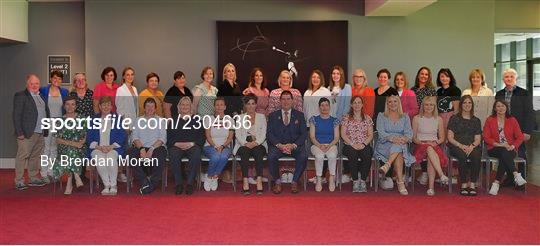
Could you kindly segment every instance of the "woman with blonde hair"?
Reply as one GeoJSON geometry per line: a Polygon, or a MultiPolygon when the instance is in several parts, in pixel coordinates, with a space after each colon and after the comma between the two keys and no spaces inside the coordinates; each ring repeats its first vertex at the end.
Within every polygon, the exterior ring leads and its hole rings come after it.
{"type": "Polygon", "coordinates": [[[470,88],[465,89],[462,93],[462,96],[468,95],[472,96],[474,103],[474,108],[475,116],[479,118],[483,128],[485,120],[491,115],[492,106],[494,102],[494,92],[488,88],[485,82],[485,74],[481,69],[477,68],[471,71],[469,75],[470,88]]]}
{"type": "Polygon", "coordinates": [[[398,191],[403,195],[407,195],[408,193],[404,183],[403,169],[404,165],[409,167],[416,161],[415,157],[410,154],[408,147],[408,143],[412,141],[413,133],[408,115],[403,113],[399,97],[394,95],[387,97],[385,111],[378,114],[376,124],[376,128],[378,132],[378,139],[375,151],[375,158],[385,164],[379,168],[379,172],[384,175],[389,171],[393,165],[397,178],[398,191]]]}
{"type": "Polygon", "coordinates": [[[408,89],[409,84],[408,83],[407,77],[405,73],[400,71],[395,74],[394,79],[394,86],[398,93],[401,99],[403,111],[408,114],[411,119],[418,114],[418,106],[416,100],[416,95],[413,90],[408,89]]]}
{"type": "Polygon", "coordinates": [[[354,70],[352,78],[353,79],[352,92],[352,96],[360,96],[363,98],[364,106],[365,113],[372,118],[374,117],[375,97],[375,93],[373,88],[368,85],[368,79],[366,74],[364,70],[360,68],[354,70]]]}
{"type": "Polygon", "coordinates": [[[442,168],[446,166],[449,160],[440,145],[445,142],[445,132],[443,120],[440,116],[438,116],[436,105],[437,101],[436,97],[430,96],[423,97],[424,98],[418,115],[414,117],[412,125],[413,131],[413,141],[416,145],[414,155],[418,164],[425,159],[427,160],[428,186],[427,195],[432,196],[435,194],[434,189],[435,174],[440,176],[441,183],[448,184],[448,177],[444,175],[442,168]]]}
{"type": "Polygon", "coordinates": [[[281,109],[280,96],[283,91],[289,91],[292,93],[294,102],[293,103],[293,108],[298,111],[303,112],[303,104],[302,95],[298,89],[293,88],[293,78],[291,73],[287,70],[281,70],[278,80],[278,84],[280,88],[275,89],[270,92],[269,98],[268,114],[281,109]]]}
{"type": "Polygon", "coordinates": [[[239,86],[237,82],[237,77],[236,70],[235,66],[231,63],[227,63],[224,67],[222,77],[223,75],[223,80],[218,86],[218,90],[217,97],[221,97],[225,98],[225,100],[227,107],[225,114],[231,116],[241,114],[242,108],[242,93],[239,86]]]}

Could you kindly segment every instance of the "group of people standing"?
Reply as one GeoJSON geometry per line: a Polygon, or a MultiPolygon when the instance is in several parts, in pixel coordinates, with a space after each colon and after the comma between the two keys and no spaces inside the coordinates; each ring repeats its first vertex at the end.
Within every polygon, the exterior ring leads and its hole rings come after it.
{"type": "Polygon", "coordinates": [[[167,156],[175,179],[175,194],[192,194],[203,156],[208,158],[209,166],[204,181],[205,191],[217,190],[219,178],[232,155],[241,157],[243,193],[250,194],[250,184],[256,184],[256,194],[263,194],[264,156],[268,161],[269,181],[273,182],[272,193],[282,193],[282,183],[290,182],[293,194],[299,192],[298,184],[310,155],[315,157],[315,191],[322,191],[326,178],[325,168],[327,159],[328,189],[334,192],[337,178],[336,167],[339,152],[348,158],[343,172],[353,180],[353,192],[367,192],[366,183],[373,158],[379,162],[383,188],[392,189],[395,180],[400,194],[407,195],[403,169],[417,163],[423,170],[418,182],[428,186],[427,195],[435,195],[434,184],[437,175],[443,185],[451,182],[442,170],[448,163],[447,153],[458,159],[462,195],[475,195],[483,140],[487,146],[489,155],[499,159],[499,168],[489,193],[496,195],[505,175],[509,181],[520,186],[526,183],[521,166],[516,169],[513,158],[519,155],[525,159],[524,141],[529,141],[534,122],[530,92],[516,86],[517,72],[512,69],[504,70],[503,79],[506,87],[494,95],[486,86],[484,73],[476,68],[469,74],[470,88],[460,91],[450,69],[442,68],[435,77],[438,89],[433,85],[431,70],[425,66],[419,69],[411,90],[405,72],[396,72],[392,88],[390,71],[382,68],[377,74],[378,88],[370,88],[365,70],[357,69],[353,71],[351,84],[346,83],[344,71],[340,66],[332,67],[328,85],[321,70],[311,71],[307,90],[303,94],[293,87],[293,75],[285,69],[279,73],[277,89],[269,91],[263,68],[253,68],[247,88],[241,90],[237,80],[235,65],[229,63],[223,67],[222,80],[217,87],[213,85],[215,73],[211,67],[205,67],[200,74],[201,82],[191,90],[186,86],[186,75],[179,70],[173,74],[174,83],[165,94],[159,88],[160,76],[153,72],[146,75],[146,88],[139,92],[135,85],[135,70],[127,66],[122,72],[122,83],[118,85],[116,69],[106,67],[101,74],[102,81],[90,91],[84,73],[75,74],[71,90],[60,87],[64,75],[56,71],[51,74],[50,84],[42,87],[36,74],[27,76],[26,90],[16,93],[14,98],[13,119],[18,146],[15,183],[17,189],[25,189],[29,186],[42,186],[67,174],[68,178],[65,194],[71,194],[74,184],[77,188],[84,185],[85,166],[39,166],[40,154],[55,158],[65,155],[75,158],[94,157],[114,160],[115,165],[96,167],[104,186],[102,195],[114,195],[118,192],[117,181],[127,182],[128,178],[118,163],[118,157],[126,153],[131,158],[157,158],[158,164],[151,167],[137,165],[133,167],[135,178],[139,181],[141,194],[148,194],[158,188],[167,156]],[[88,129],[62,129],[51,135],[40,124],[42,118],[104,118],[110,115],[133,119],[173,119],[167,128],[152,129],[133,124],[126,130],[110,124],[102,131],[89,125],[88,129]],[[228,129],[222,120],[227,116],[238,115],[249,120],[249,128],[228,129]],[[206,129],[195,127],[197,122],[190,120],[195,116],[209,116],[213,124],[206,129]],[[288,168],[280,167],[281,157],[294,157],[294,174],[287,175],[288,168]],[[22,176],[27,162],[30,181],[27,185],[22,176]],[[188,169],[186,183],[182,171],[188,169]],[[337,149],[342,140],[343,150],[337,149]],[[255,168],[250,170],[253,161],[255,168]]]}

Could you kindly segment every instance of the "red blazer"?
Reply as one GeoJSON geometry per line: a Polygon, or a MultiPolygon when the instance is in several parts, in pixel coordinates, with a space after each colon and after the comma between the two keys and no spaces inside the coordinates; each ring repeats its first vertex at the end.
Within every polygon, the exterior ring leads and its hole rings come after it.
{"type": "Polygon", "coordinates": [[[411,123],[415,115],[417,115],[419,111],[418,105],[416,99],[416,94],[412,90],[404,88],[401,97],[401,101],[403,112],[408,114],[411,120],[411,123]]]}
{"type": "MultiPolygon", "coordinates": [[[[509,145],[514,145],[517,152],[517,150],[524,140],[524,136],[517,121],[514,117],[506,118],[504,125],[504,134],[509,145]]],[[[491,116],[486,119],[483,132],[483,137],[488,149],[494,148],[494,143],[500,143],[499,138],[497,117],[491,116]]]]}

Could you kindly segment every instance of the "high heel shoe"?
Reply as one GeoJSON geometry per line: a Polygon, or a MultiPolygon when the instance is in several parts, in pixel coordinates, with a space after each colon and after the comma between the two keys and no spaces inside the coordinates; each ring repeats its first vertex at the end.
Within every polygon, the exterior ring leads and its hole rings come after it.
{"type": "Polygon", "coordinates": [[[399,191],[401,195],[408,195],[408,192],[403,181],[401,182],[397,182],[398,190],[399,191]]]}
{"type": "Polygon", "coordinates": [[[245,195],[250,195],[250,192],[248,180],[246,177],[243,181],[243,188],[242,188],[244,196],[245,195]]]}
{"type": "Polygon", "coordinates": [[[390,168],[390,164],[386,163],[384,165],[379,168],[379,172],[384,175],[387,173],[390,168]]]}
{"type": "Polygon", "coordinates": [[[73,186],[69,185],[71,186],[66,185],[66,189],[65,190],[64,195],[70,195],[72,194],[73,186]]]}
{"type": "Polygon", "coordinates": [[[441,178],[440,176],[440,180],[441,184],[446,185],[450,184],[449,183],[449,178],[447,176],[443,175],[441,178]]]}

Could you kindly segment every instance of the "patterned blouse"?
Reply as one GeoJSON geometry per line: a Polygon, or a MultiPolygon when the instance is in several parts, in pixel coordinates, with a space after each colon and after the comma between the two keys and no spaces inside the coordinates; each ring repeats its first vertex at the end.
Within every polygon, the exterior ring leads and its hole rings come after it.
{"type": "MultiPolygon", "coordinates": [[[[283,90],[284,89],[278,88],[271,91],[270,94],[268,110],[268,114],[281,109],[280,97],[283,90]]],[[[299,90],[292,88],[288,90],[292,93],[294,102],[293,104],[293,108],[298,111],[303,112],[303,102],[302,95],[299,90]]]]}
{"type": "Polygon", "coordinates": [[[89,116],[93,116],[94,115],[93,104],[93,92],[91,89],[87,89],[85,94],[83,98],[78,97],[77,92],[75,91],[70,92],[70,95],[73,96],[77,97],[76,104],[76,113],[77,113],[79,117],[85,118],[89,116]]]}
{"type": "Polygon", "coordinates": [[[410,89],[416,94],[416,98],[418,106],[418,108],[420,108],[422,101],[426,96],[437,96],[437,91],[433,88],[429,87],[425,87],[421,89],[416,86],[410,89]]]}
{"type": "Polygon", "coordinates": [[[217,96],[218,90],[215,86],[211,86],[210,90],[209,88],[208,90],[202,83],[200,84],[195,86],[193,90],[194,94],[197,90],[201,91],[200,101],[199,99],[198,108],[196,114],[201,115],[199,116],[210,115],[210,116],[214,115],[214,100],[215,100],[217,96]]]}
{"type": "Polygon", "coordinates": [[[346,128],[346,134],[352,142],[352,144],[358,144],[365,143],[368,137],[368,132],[369,128],[373,128],[373,122],[371,118],[366,114],[363,121],[356,119],[349,119],[349,114],[344,115],[341,121],[341,125],[346,128]]]}
{"type": "MultiPolygon", "coordinates": [[[[73,129],[63,128],[58,130],[54,135],[57,138],[70,141],[74,141],[78,142],[86,139],[86,125],[83,125],[83,129],[73,129]]],[[[58,144],[58,160],[63,156],[68,156],[66,157],[78,159],[86,157],[86,144],[84,144],[82,148],[78,148],[68,145],[58,144]]],[[[54,177],[61,177],[64,173],[73,172],[71,173],[81,174],[82,167],[73,163],[69,162],[69,165],[54,165],[53,170],[54,177]]],[[[66,120],[67,119],[64,115],[63,119],[66,120]]],[[[77,116],[78,118],[82,116],[77,116]]]]}

